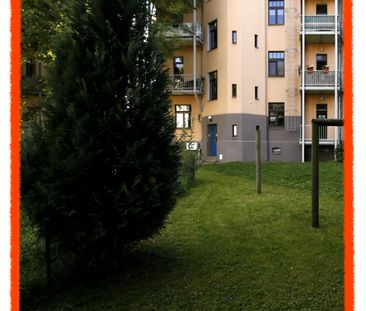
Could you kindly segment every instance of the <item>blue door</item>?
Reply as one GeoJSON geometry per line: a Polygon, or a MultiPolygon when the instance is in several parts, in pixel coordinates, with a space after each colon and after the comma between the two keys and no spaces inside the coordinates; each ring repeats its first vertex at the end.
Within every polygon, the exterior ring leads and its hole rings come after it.
{"type": "Polygon", "coordinates": [[[210,124],[212,125],[208,125],[208,155],[211,156],[217,156],[217,125],[215,124],[210,124]]]}

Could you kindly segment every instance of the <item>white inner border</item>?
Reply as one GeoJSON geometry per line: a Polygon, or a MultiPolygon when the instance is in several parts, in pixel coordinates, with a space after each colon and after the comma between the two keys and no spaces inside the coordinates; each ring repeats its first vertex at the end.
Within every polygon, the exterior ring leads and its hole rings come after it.
{"type": "Polygon", "coordinates": [[[354,128],[354,168],[353,172],[354,180],[354,230],[355,238],[354,242],[355,252],[355,311],[366,311],[366,204],[366,193],[365,189],[366,181],[366,171],[365,167],[366,157],[366,145],[364,139],[366,132],[366,124],[365,120],[366,110],[366,83],[364,78],[366,70],[366,60],[365,53],[366,49],[365,40],[366,21],[365,17],[366,9],[366,0],[353,0],[353,32],[354,44],[353,48],[354,100],[354,110],[353,114],[354,128]]]}
{"type": "Polygon", "coordinates": [[[10,0],[1,0],[0,3],[0,193],[0,257],[0,310],[10,310],[11,305],[10,294],[10,206],[10,0]]]}

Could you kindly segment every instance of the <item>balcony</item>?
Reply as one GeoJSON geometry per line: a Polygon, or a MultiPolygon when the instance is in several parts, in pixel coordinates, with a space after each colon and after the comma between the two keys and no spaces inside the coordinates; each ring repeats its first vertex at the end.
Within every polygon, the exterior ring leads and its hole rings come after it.
{"type": "MultiPolygon", "coordinates": [[[[172,94],[175,95],[194,95],[194,84],[193,75],[191,74],[183,74],[179,75],[172,75],[170,76],[172,85],[172,94]]],[[[202,95],[204,90],[203,89],[203,79],[201,76],[197,76],[196,81],[196,90],[198,95],[202,95]]]]}
{"type": "MultiPolygon", "coordinates": [[[[331,71],[325,72],[322,70],[316,70],[309,72],[310,71],[305,71],[305,89],[306,91],[325,92],[334,91],[335,89],[335,71],[331,71]]],[[[340,76],[340,72],[338,72],[338,88],[340,88],[341,77],[340,76]]],[[[302,80],[301,83],[300,88],[302,89],[304,87],[304,83],[302,80]]],[[[302,78],[302,71],[300,71],[301,80],[302,78]]]]}
{"type": "MultiPolygon", "coordinates": [[[[193,23],[183,23],[177,28],[173,28],[164,33],[167,38],[175,38],[183,40],[193,40],[194,28],[193,23]]],[[[203,44],[203,37],[202,26],[198,23],[196,23],[196,39],[198,43],[203,44]]]]}
{"type": "Polygon", "coordinates": [[[305,25],[302,23],[300,33],[301,35],[305,29],[306,39],[307,43],[334,43],[334,35],[340,31],[339,20],[336,28],[335,21],[336,16],[332,15],[306,15],[305,18],[305,25]]]}
{"type": "MultiPolygon", "coordinates": [[[[334,145],[335,139],[335,131],[337,127],[333,126],[320,126],[319,129],[319,144],[322,145],[334,145]]],[[[312,126],[311,124],[309,125],[305,125],[305,144],[307,145],[311,145],[312,143],[312,126]]],[[[299,144],[302,144],[302,126],[300,126],[300,135],[299,144]]]]}

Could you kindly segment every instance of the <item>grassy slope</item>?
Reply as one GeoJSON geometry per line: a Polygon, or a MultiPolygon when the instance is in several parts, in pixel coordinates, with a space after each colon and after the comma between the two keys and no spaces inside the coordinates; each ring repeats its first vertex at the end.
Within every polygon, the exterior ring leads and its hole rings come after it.
{"type": "Polygon", "coordinates": [[[343,239],[342,165],[332,163],[321,163],[321,194],[320,229],[313,229],[310,224],[310,164],[264,164],[263,169],[263,195],[256,195],[255,190],[254,164],[234,164],[202,166],[197,174],[197,185],[190,193],[179,200],[177,207],[171,215],[166,229],[158,236],[141,244],[126,262],[124,270],[103,280],[76,285],[56,296],[49,297],[39,310],[238,310],[343,310],[343,239]]]}

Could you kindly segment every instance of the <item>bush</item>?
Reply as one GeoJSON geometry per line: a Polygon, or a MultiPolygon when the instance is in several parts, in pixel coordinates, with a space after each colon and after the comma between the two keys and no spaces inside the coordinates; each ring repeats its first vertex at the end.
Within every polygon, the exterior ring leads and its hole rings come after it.
{"type": "Polygon", "coordinates": [[[183,150],[181,153],[181,165],[179,175],[179,192],[182,193],[187,192],[190,188],[194,186],[195,180],[195,174],[197,167],[198,156],[196,151],[187,150],[183,150]]]}
{"type": "Polygon", "coordinates": [[[337,162],[343,163],[344,157],[344,148],[343,141],[341,141],[337,146],[336,151],[335,149],[336,157],[337,162]]]}

